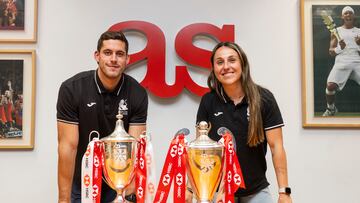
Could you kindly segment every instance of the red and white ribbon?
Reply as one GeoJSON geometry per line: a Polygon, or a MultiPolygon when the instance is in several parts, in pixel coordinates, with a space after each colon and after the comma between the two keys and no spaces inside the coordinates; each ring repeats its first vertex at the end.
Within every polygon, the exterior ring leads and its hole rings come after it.
{"type": "Polygon", "coordinates": [[[159,182],[158,187],[154,201],[154,203],[165,203],[168,197],[171,186],[172,181],[175,177],[174,186],[174,192],[173,199],[174,197],[173,203],[185,203],[185,179],[186,175],[185,160],[186,150],[185,145],[184,134],[177,134],[171,143],[166,157],[164,165],[159,182]]]}
{"type": "Polygon", "coordinates": [[[135,178],[136,198],[136,202],[140,203],[144,203],[145,201],[146,188],[147,176],[147,172],[146,153],[146,138],[144,137],[140,137],[140,141],[137,144],[136,163],[135,174],[135,178]]]}
{"type": "Polygon", "coordinates": [[[225,172],[223,181],[225,182],[224,187],[225,185],[225,202],[228,203],[233,203],[234,201],[234,195],[236,191],[237,191],[239,187],[244,188],[245,188],[245,184],[239,161],[238,160],[234,147],[234,146],[231,133],[227,131],[222,135],[222,138],[220,142],[224,144],[225,150],[225,172]]]}
{"type": "Polygon", "coordinates": [[[146,157],[147,177],[146,190],[145,202],[150,203],[154,201],[156,189],[155,183],[156,179],[156,171],[154,159],[154,152],[152,144],[150,135],[148,136],[146,140],[146,147],[145,151],[146,157]]]}
{"type": "Polygon", "coordinates": [[[174,183],[174,189],[173,202],[181,202],[181,203],[185,202],[185,186],[186,180],[185,182],[186,177],[186,173],[185,154],[186,153],[185,146],[184,135],[180,135],[179,137],[177,157],[176,162],[176,166],[174,169],[175,180],[174,183]]]}
{"type": "MultiPolygon", "coordinates": [[[[81,183],[81,195],[82,203],[100,203],[101,195],[102,172],[102,168],[103,152],[102,143],[97,136],[88,144],[87,149],[82,159],[81,183]]],[[[90,136],[94,132],[98,134],[99,133],[95,131],[91,131],[90,136]]]]}

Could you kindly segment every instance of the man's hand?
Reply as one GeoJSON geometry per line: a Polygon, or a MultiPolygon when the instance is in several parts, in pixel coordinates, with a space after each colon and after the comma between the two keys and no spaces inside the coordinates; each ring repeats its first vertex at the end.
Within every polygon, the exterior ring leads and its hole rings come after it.
{"type": "Polygon", "coordinates": [[[135,176],[131,181],[129,185],[125,187],[125,195],[129,195],[135,193],[135,176]]]}
{"type": "Polygon", "coordinates": [[[185,196],[186,203],[192,203],[193,201],[193,194],[194,193],[190,192],[187,188],[185,196]]]}
{"type": "Polygon", "coordinates": [[[224,202],[225,200],[225,195],[224,186],[225,182],[222,180],[220,184],[220,186],[216,194],[215,203],[217,203],[221,201],[224,202]]]}
{"type": "Polygon", "coordinates": [[[360,46],[360,36],[356,36],[355,39],[356,44],[360,46]]]}
{"type": "Polygon", "coordinates": [[[343,39],[339,41],[339,44],[342,50],[346,47],[346,43],[345,43],[344,39],[343,39]]]}

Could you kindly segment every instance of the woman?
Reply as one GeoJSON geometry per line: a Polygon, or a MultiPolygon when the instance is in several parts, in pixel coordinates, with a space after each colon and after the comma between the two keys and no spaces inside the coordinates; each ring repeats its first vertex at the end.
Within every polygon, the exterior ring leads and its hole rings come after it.
{"type": "MultiPolygon", "coordinates": [[[[256,203],[254,202],[268,203],[273,202],[268,188],[269,184],[265,175],[267,169],[265,156],[267,149],[267,144],[269,144],[271,150],[273,163],[275,169],[279,190],[278,203],[288,203],[292,202],[290,195],[291,192],[288,186],[286,154],[283,146],[282,133],[283,120],[275,99],[270,91],[254,83],[251,77],[247,58],[244,52],[237,44],[230,42],[220,42],[213,50],[211,58],[212,68],[211,73],[208,79],[208,85],[211,91],[203,96],[197,114],[197,122],[204,121],[210,122],[212,127],[209,133],[210,137],[215,140],[219,140],[219,136],[216,132],[218,128],[224,126],[231,130],[234,135],[236,142],[237,155],[243,172],[246,189],[240,189],[235,193],[236,202],[247,203],[256,203]]],[[[221,199],[223,195],[218,195],[217,200],[221,199]]],[[[223,194],[222,189],[218,194],[223,194]]]]}

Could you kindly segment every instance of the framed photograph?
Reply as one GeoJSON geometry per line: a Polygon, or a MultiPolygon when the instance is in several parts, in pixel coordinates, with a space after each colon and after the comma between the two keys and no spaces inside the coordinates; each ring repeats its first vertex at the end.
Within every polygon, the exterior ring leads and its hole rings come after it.
{"type": "Polygon", "coordinates": [[[347,128],[360,128],[360,19],[360,1],[356,0],[346,1],[316,0],[301,0],[301,17],[302,59],[302,107],[303,127],[347,128]]]}
{"type": "Polygon", "coordinates": [[[35,108],[35,50],[0,50],[0,149],[33,149],[34,145],[34,124],[35,118],[34,114],[35,108]]]}
{"type": "Polygon", "coordinates": [[[7,43],[31,43],[36,42],[37,38],[37,0],[0,0],[0,42],[7,43]]]}

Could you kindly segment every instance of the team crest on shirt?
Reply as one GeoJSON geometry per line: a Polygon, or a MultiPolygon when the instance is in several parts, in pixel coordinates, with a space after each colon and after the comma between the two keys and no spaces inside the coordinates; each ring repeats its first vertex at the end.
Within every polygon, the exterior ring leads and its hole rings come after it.
{"type": "Polygon", "coordinates": [[[119,103],[119,108],[118,106],[119,111],[123,114],[121,115],[127,115],[128,113],[127,100],[121,99],[119,103]]]}

